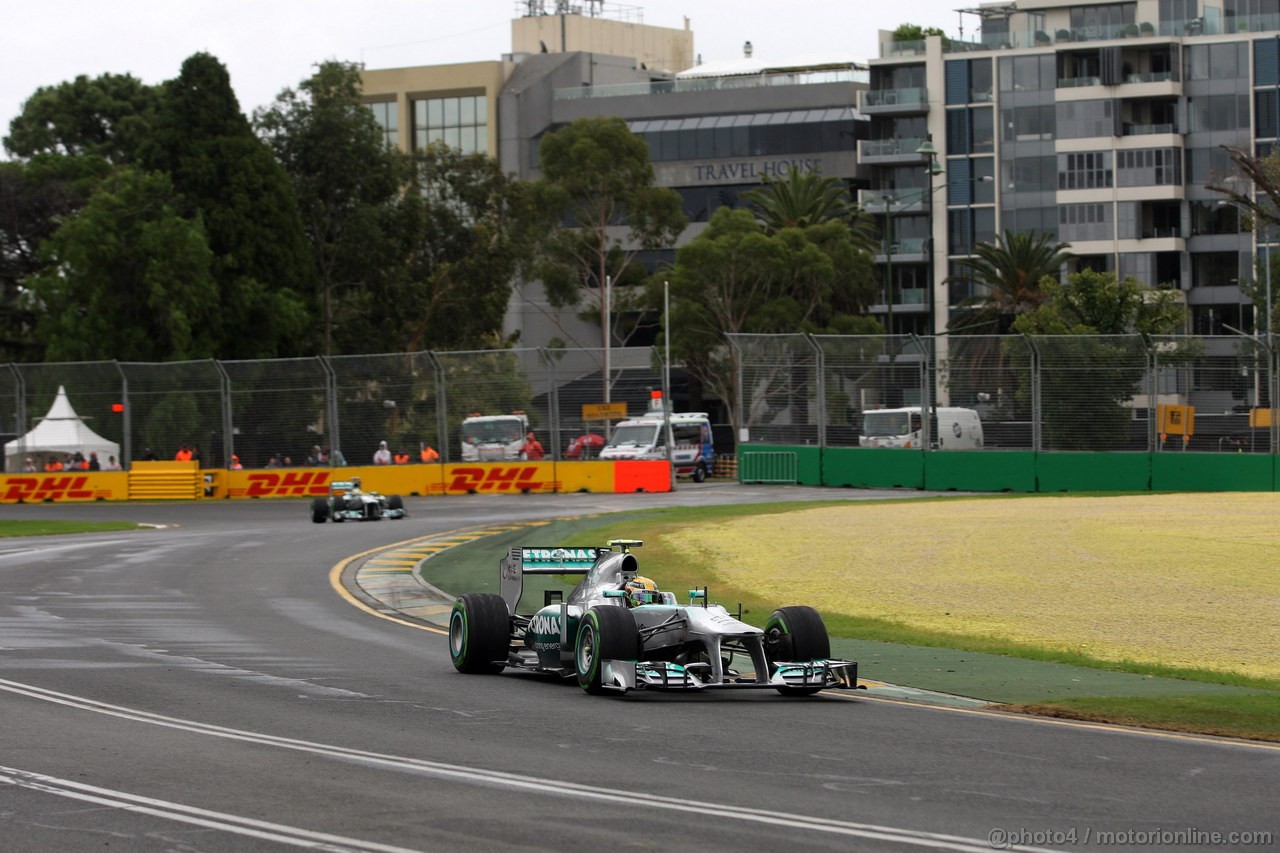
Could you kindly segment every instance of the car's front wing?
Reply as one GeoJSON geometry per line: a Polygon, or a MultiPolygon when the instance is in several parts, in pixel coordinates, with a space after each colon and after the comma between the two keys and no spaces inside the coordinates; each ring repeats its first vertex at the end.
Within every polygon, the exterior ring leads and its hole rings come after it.
{"type": "Polygon", "coordinates": [[[677,691],[719,689],[800,688],[854,688],[858,687],[857,662],[825,659],[808,662],[782,662],[777,664],[771,676],[740,676],[724,681],[709,680],[699,673],[677,663],[658,661],[639,661],[604,660],[601,676],[602,687],[622,692],[633,689],[649,689],[677,691]]]}

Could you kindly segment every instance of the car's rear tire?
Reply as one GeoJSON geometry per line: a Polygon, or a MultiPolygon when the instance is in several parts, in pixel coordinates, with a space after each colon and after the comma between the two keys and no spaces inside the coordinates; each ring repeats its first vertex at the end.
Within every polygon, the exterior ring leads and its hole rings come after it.
{"type": "Polygon", "coordinates": [[[327,519],[329,515],[329,505],[327,500],[322,497],[315,497],[312,502],[312,521],[315,523],[324,523],[327,519]]]}
{"type": "Polygon", "coordinates": [[[505,601],[498,595],[487,593],[467,593],[456,599],[451,612],[449,624],[449,648],[451,660],[457,671],[470,674],[492,674],[501,672],[505,667],[510,645],[511,624],[505,601]]]}
{"type": "MultiPolygon", "coordinates": [[[[764,626],[766,656],[771,666],[778,662],[804,662],[829,659],[830,655],[830,640],[822,618],[814,608],[802,605],[779,608],[772,613],[764,626]]],[[[778,693],[789,696],[800,696],[811,695],[820,691],[822,687],[777,687],[778,693]]]]}
{"type": "Polygon", "coordinates": [[[597,605],[587,610],[580,623],[575,646],[575,667],[579,684],[589,694],[596,695],[607,691],[602,680],[603,661],[610,660],[638,661],[641,650],[641,643],[633,615],[626,607],[615,605],[597,605]]]}
{"type": "Polygon", "coordinates": [[[701,463],[698,463],[695,468],[693,473],[692,478],[695,483],[701,483],[705,481],[707,477],[707,471],[705,465],[701,463]]]}

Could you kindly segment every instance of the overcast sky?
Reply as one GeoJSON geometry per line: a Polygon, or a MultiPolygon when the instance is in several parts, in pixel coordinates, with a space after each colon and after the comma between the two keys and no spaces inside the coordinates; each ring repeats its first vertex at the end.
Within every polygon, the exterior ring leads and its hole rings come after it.
{"type": "MultiPolygon", "coordinates": [[[[308,76],[314,63],[327,59],[361,62],[372,69],[497,59],[510,50],[510,22],[526,5],[515,0],[101,0],[0,0],[0,135],[7,135],[9,123],[36,88],[71,80],[80,74],[129,73],[151,85],[176,76],[184,59],[201,50],[215,55],[228,69],[242,109],[247,115],[308,76]]],[[[848,51],[857,59],[873,58],[878,53],[877,32],[906,22],[938,27],[954,37],[962,21],[955,8],[977,5],[943,0],[634,0],[625,6],[638,11],[645,24],[681,28],[687,15],[695,36],[694,51],[706,61],[741,58],[743,42],[751,40],[758,60],[780,60],[811,52],[848,51]]],[[[977,17],[963,15],[965,37],[977,32],[977,17]]]]}

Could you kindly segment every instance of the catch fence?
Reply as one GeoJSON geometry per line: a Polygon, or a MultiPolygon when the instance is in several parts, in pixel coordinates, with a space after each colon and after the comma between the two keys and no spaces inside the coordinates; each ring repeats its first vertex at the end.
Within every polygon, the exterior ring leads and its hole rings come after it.
{"type": "MultiPolygon", "coordinates": [[[[647,412],[653,391],[665,391],[662,356],[653,348],[577,349],[530,348],[446,353],[426,352],[289,359],[155,363],[98,362],[0,365],[0,435],[5,442],[5,472],[22,472],[29,458],[39,471],[50,457],[109,446],[124,467],[144,458],[173,459],[182,446],[195,449],[204,467],[284,467],[314,464],[372,465],[374,452],[384,440],[392,452],[418,462],[429,445],[444,463],[461,461],[460,426],[466,416],[523,413],[549,459],[561,459],[573,440],[586,433],[607,435],[608,421],[583,419],[602,402],[623,403],[628,417],[647,412]],[[51,411],[62,389],[74,415],[51,411]]],[[[585,455],[598,449],[587,442],[585,455]]],[[[106,451],[98,459],[106,467],[106,451]]]]}
{"type": "MultiPolygon", "coordinates": [[[[1273,410],[1280,373],[1274,348],[1264,337],[1228,336],[834,336],[790,334],[729,336],[738,374],[733,422],[741,442],[773,445],[847,447],[864,445],[863,414],[883,409],[959,407],[975,410],[983,427],[982,449],[1036,451],[1237,452],[1271,454],[1280,446],[1273,410]]],[[[922,418],[923,450],[948,447],[929,431],[938,429],[936,421],[922,418]]]]}
{"type": "MultiPolygon", "coordinates": [[[[573,349],[531,348],[462,352],[426,352],[290,359],[159,363],[92,362],[0,365],[0,435],[6,443],[5,471],[21,472],[30,456],[39,471],[47,455],[73,451],[37,443],[33,437],[63,389],[79,424],[116,449],[122,466],[151,455],[171,460],[182,445],[198,448],[205,468],[316,465],[369,465],[380,443],[416,462],[427,445],[445,462],[460,462],[463,418],[523,412],[549,459],[584,458],[565,454],[581,434],[607,435],[609,421],[583,419],[605,402],[624,403],[628,417],[646,412],[655,389],[673,398],[665,377],[673,374],[679,392],[684,371],[665,365],[656,348],[573,349]]],[[[1280,375],[1275,349],[1265,337],[1119,336],[836,336],[794,335],[730,335],[735,374],[734,398],[698,407],[727,412],[716,421],[720,454],[751,444],[855,448],[862,442],[864,412],[903,407],[964,407],[978,413],[983,430],[982,450],[1275,453],[1280,446],[1273,411],[1280,375]]],[[[739,473],[764,480],[789,479],[791,471],[753,470],[739,473]]],[[[923,417],[924,449],[937,447],[936,424],[923,417]]]]}

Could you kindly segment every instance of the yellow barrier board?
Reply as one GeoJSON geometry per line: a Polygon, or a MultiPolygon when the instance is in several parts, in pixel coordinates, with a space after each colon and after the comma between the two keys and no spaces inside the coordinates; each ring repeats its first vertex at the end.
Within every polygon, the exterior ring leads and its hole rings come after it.
{"type": "MultiPolygon", "coordinates": [[[[306,499],[329,494],[329,482],[360,477],[363,488],[391,496],[576,492],[613,493],[623,480],[626,491],[666,491],[669,477],[664,462],[599,461],[571,462],[531,462],[515,460],[508,463],[500,462],[323,468],[301,468],[240,470],[194,469],[194,463],[179,463],[183,471],[190,470],[201,486],[190,496],[211,499],[306,499]]],[[[66,472],[44,474],[0,475],[0,503],[147,499],[155,496],[146,494],[131,495],[129,472],[66,472]]]]}
{"type": "Polygon", "coordinates": [[[1250,417],[1249,426],[1252,428],[1268,428],[1272,425],[1273,409],[1264,409],[1254,408],[1250,410],[1250,417]]]}
{"type": "Polygon", "coordinates": [[[50,501],[73,501],[126,500],[128,496],[128,475],[124,472],[61,472],[12,475],[0,475],[0,503],[32,503],[50,501]]]}

